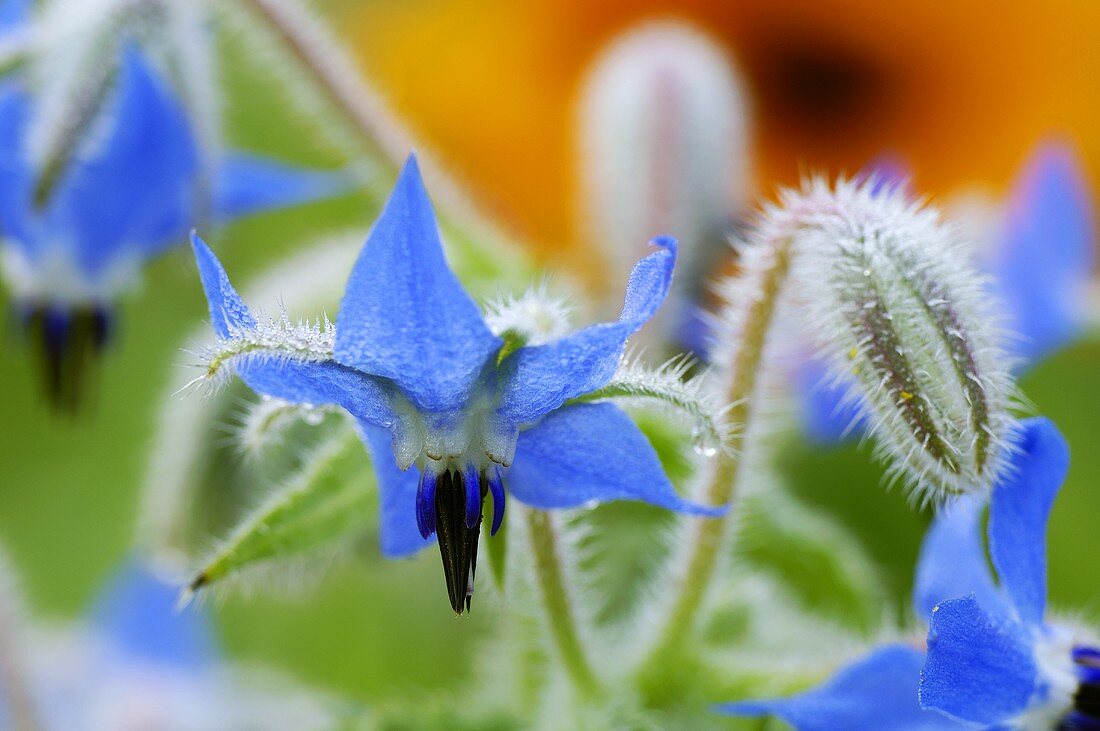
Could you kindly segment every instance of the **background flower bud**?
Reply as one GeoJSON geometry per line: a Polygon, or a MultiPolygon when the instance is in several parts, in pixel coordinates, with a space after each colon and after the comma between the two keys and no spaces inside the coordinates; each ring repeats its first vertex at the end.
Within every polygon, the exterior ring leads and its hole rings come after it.
{"type": "Polygon", "coordinates": [[[595,61],[582,90],[579,124],[583,227],[588,238],[611,263],[606,282],[619,281],[655,235],[673,235],[680,241],[682,257],[673,291],[673,305],[666,308],[666,323],[682,324],[684,300],[697,298],[717,259],[725,252],[726,232],[734,215],[744,206],[749,182],[747,112],[741,80],[725,54],[707,37],[677,22],[643,24],[614,41],[595,61]]]}

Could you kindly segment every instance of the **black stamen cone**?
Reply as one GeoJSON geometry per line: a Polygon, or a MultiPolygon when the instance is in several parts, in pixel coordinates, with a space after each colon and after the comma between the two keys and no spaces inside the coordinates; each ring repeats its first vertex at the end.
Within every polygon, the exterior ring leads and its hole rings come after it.
{"type": "Polygon", "coordinates": [[[1100,730],[1100,674],[1100,658],[1091,648],[1076,659],[1079,669],[1078,676],[1080,683],[1074,697],[1074,709],[1056,725],[1057,731],[1095,731],[1100,730]]]}
{"type": "MultiPolygon", "coordinates": [[[[445,574],[450,602],[453,610],[459,615],[470,610],[481,522],[481,507],[476,525],[467,528],[466,521],[466,493],[463,475],[461,471],[447,471],[439,476],[435,492],[436,532],[445,574]]],[[[483,501],[488,489],[485,480],[481,479],[479,500],[483,501]]]]}
{"type": "Polygon", "coordinates": [[[21,328],[30,346],[37,352],[42,389],[50,405],[56,412],[74,414],[80,407],[85,384],[99,355],[110,337],[111,315],[106,308],[94,305],[70,306],[45,303],[25,304],[21,310],[21,328]]]}

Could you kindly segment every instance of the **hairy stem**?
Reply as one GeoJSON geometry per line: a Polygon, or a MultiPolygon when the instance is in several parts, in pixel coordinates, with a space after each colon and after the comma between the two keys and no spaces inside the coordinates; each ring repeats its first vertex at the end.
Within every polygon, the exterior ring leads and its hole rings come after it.
{"type": "Polygon", "coordinates": [[[570,601],[564,574],[557,551],[557,538],[549,516],[545,511],[525,509],[532,554],[534,558],[536,577],[543,605],[553,641],[566,672],[574,685],[582,695],[594,695],[599,689],[599,683],[586,656],[570,601]]]}
{"type": "MultiPolygon", "coordinates": [[[[746,438],[753,415],[753,401],[765,347],[782,289],[791,265],[793,236],[789,234],[761,244],[771,247],[771,257],[743,320],[743,326],[733,359],[727,371],[724,398],[730,405],[729,422],[739,427],[726,435],[724,447],[709,464],[704,500],[709,504],[720,505],[728,504],[737,497],[746,438]]],[[[694,628],[698,613],[711,581],[735,511],[731,510],[724,519],[700,519],[692,521],[682,570],[674,574],[672,593],[675,599],[662,619],[657,641],[641,665],[643,675],[658,670],[675,657],[694,628]]]]}

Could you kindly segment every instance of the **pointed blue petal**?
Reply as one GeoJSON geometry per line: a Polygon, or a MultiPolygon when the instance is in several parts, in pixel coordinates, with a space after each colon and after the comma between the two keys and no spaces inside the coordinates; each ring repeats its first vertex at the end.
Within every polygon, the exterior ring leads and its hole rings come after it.
{"type": "Polygon", "coordinates": [[[1018,344],[1019,355],[1031,363],[1063,345],[1076,336],[1084,323],[1086,290],[1092,268],[1096,230],[1092,194],[1079,158],[1067,144],[1048,143],[1035,151],[1018,177],[1009,204],[1006,238],[992,267],[1003,299],[1008,308],[1010,328],[1023,337],[1018,344]]]}
{"type": "Polygon", "coordinates": [[[974,595],[983,609],[992,616],[1004,616],[1008,609],[1003,593],[996,587],[986,556],[982,524],[984,500],[975,496],[966,496],[943,508],[929,528],[924,538],[916,572],[913,601],[917,616],[927,620],[935,606],[941,602],[963,596],[974,595]]]}
{"type": "MultiPolygon", "coordinates": [[[[397,419],[391,408],[389,394],[385,386],[365,375],[333,361],[316,362],[258,356],[238,359],[233,366],[240,378],[256,392],[288,401],[313,405],[334,404],[341,406],[358,419],[389,428],[397,419]]],[[[211,320],[217,334],[224,338],[256,327],[256,320],[231,284],[223,267],[211,250],[197,235],[192,234],[192,243],[202,282],[209,304],[211,320]]]]}
{"type": "Polygon", "coordinates": [[[30,18],[31,0],[0,0],[0,33],[6,33],[20,29],[30,18]]]}
{"type": "Polygon", "coordinates": [[[164,582],[138,560],[130,559],[107,583],[91,610],[91,621],[119,651],[137,659],[196,670],[217,657],[216,647],[207,617],[194,604],[181,608],[177,607],[181,586],[164,582]]]}
{"type": "Polygon", "coordinates": [[[257,326],[256,320],[231,283],[224,268],[213,252],[194,231],[191,236],[191,241],[202,284],[208,301],[211,321],[215,331],[219,337],[228,338],[235,331],[251,329],[257,326]]]}
{"type": "Polygon", "coordinates": [[[48,207],[48,215],[56,235],[70,242],[83,271],[92,277],[124,256],[148,257],[171,245],[182,243],[191,222],[193,183],[198,154],[182,106],[172,97],[167,84],[159,78],[139,53],[131,49],[125,52],[114,105],[101,123],[108,124],[104,134],[91,151],[81,151],[62,178],[48,207]]]}
{"type": "Polygon", "coordinates": [[[936,731],[966,727],[938,713],[920,709],[917,700],[917,691],[924,654],[913,647],[897,644],[878,648],[866,657],[842,669],[828,682],[805,693],[791,697],[759,701],[747,701],[719,706],[717,711],[731,715],[753,717],[769,715],[778,716],[800,731],[835,731],[839,729],[891,729],[895,731],[936,731]]]}
{"type": "Polygon", "coordinates": [[[1026,628],[1014,622],[995,619],[984,613],[974,596],[942,602],[933,611],[928,639],[927,659],[921,673],[920,700],[922,707],[935,709],[964,721],[983,724],[998,724],[1008,721],[1026,708],[1036,686],[1037,670],[1026,628]]]}
{"type": "Polygon", "coordinates": [[[819,445],[832,445],[862,434],[866,424],[866,418],[857,402],[848,397],[850,387],[843,383],[834,383],[826,365],[819,358],[811,358],[801,365],[796,376],[800,392],[803,421],[807,435],[819,445]]]}
{"type": "Polygon", "coordinates": [[[389,432],[369,424],[361,424],[361,434],[370,451],[380,491],[380,541],[383,555],[390,558],[399,558],[412,555],[430,544],[432,540],[422,535],[417,520],[417,495],[421,474],[415,466],[403,471],[397,467],[393,454],[392,438],[389,432]]]}
{"type": "Polygon", "coordinates": [[[219,168],[215,192],[215,213],[217,220],[222,222],[264,211],[303,204],[348,193],[355,188],[355,181],[344,171],[327,171],[303,169],[263,157],[241,153],[232,153],[224,156],[219,168]]]}
{"type": "Polygon", "coordinates": [[[28,95],[17,84],[5,83],[0,88],[0,229],[3,233],[4,241],[20,247],[28,258],[35,257],[37,238],[34,234],[30,217],[33,182],[33,174],[27,156],[25,137],[30,111],[28,95]]]}
{"type": "Polygon", "coordinates": [[[621,358],[627,338],[638,330],[649,320],[664,301],[669,291],[676,257],[676,241],[670,238],[657,238],[652,243],[660,249],[649,255],[636,264],[629,280],[623,308],[618,321],[591,326],[557,341],[543,345],[521,348],[508,359],[507,365],[511,370],[505,383],[499,410],[505,419],[518,424],[530,423],[559,407],[569,399],[591,391],[605,384],[615,372],[621,358]]]}
{"type": "Polygon", "coordinates": [[[990,554],[1002,586],[1024,622],[1034,624],[1042,623],[1046,602],[1046,527],[1050,510],[1068,471],[1069,461],[1068,445],[1053,423],[1043,417],[1024,420],[1007,475],[994,486],[990,506],[989,532],[990,554]]]}
{"type": "Polygon", "coordinates": [[[534,427],[520,434],[514,461],[505,481],[514,497],[531,506],[544,509],[576,507],[592,501],[637,500],[680,512],[705,515],[723,515],[725,507],[711,508],[686,501],[677,495],[649,442],[625,413],[611,403],[571,405],[550,414],[534,427]]]}
{"type": "Polygon", "coordinates": [[[335,360],[370,374],[394,380],[420,410],[447,411],[461,407],[486,362],[502,343],[487,328],[477,307],[447,266],[434,213],[414,158],[410,156],[381,215],[370,234],[351,275],[338,314],[335,360]]]}

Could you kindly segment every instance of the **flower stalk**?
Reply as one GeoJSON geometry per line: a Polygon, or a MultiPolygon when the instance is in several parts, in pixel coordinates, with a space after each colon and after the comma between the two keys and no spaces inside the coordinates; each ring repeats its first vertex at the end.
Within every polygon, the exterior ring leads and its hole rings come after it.
{"type": "Polygon", "coordinates": [[[569,590],[558,552],[558,539],[549,514],[543,511],[526,509],[525,513],[531,550],[534,560],[536,578],[551,636],[562,665],[572,683],[581,695],[589,697],[598,693],[600,686],[585,651],[569,596],[569,590]]]}
{"type": "MultiPolygon", "coordinates": [[[[723,400],[731,405],[728,414],[728,422],[739,427],[727,432],[721,448],[708,464],[704,500],[710,505],[727,505],[738,497],[746,436],[753,416],[754,399],[766,345],[783,288],[791,268],[794,243],[793,231],[788,229],[763,244],[763,268],[759,274],[756,292],[741,322],[739,340],[724,379],[723,400]]],[[[736,511],[731,510],[724,519],[694,520],[690,525],[683,572],[675,578],[674,601],[663,618],[657,641],[642,664],[643,678],[673,659],[693,629],[736,511]]]]}
{"type": "Polygon", "coordinates": [[[353,59],[320,21],[292,0],[239,0],[240,4],[271,33],[320,92],[329,105],[347,122],[370,153],[378,154],[392,169],[400,169],[409,152],[415,149],[431,188],[435,203],[474,240],[504,245],[508,242],[504,233],[492,222],[476,210],[467,193],[436,164],[386,106],[381,95],[356,68],[353,59]]]}

